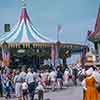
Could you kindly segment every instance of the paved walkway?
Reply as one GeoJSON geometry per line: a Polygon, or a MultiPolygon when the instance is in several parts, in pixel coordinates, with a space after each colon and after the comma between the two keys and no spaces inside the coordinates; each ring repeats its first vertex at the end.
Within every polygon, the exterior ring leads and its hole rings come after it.
{"type": "MultiPolygon", "coordinates": [[[[49,91],[51,92],[45,93],[44,98],[44,100],[82,100],[82,88],[80,87],[69,87],[66,89],[60,90],[53,92],[49,91]]],[[[7,100],[4,98],[0,98],[0,100],[7,100]]],[[[9,99],[12,100],[17,100],[15,98],[11,98],[13,99],[9,99]]],[[[34,97],[37,98],[37,95],[34,97]]],[[[37,99],[36,98],[36,100],[37,100],[37,99]]]]}
{"type": "Polygon", "coordinates": [[[51,100],[82,100],[82,88],[80,87],[70,87],[66,89],[61,91],[53,92],[52,92],[48,94],[49,93],[45,94],[45,96],[46,100],[48,98],[51,100]]]}

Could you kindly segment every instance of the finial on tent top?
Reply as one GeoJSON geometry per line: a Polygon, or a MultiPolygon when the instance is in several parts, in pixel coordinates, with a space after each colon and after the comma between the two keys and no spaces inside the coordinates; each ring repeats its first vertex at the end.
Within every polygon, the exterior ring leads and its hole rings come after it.
{"type": "Polygon", "coordinates": [[[26,7],[26,0],[21,0],[22,2],[22,7],[26,7]]]}

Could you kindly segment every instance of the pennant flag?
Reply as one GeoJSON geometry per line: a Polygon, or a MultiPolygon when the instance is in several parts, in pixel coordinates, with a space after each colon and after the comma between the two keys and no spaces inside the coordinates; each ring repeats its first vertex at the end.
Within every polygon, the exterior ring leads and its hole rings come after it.
{"type": "Polygon", "coordinates": [[[51,63],[53,66],[57,66],[58,64],[58,50],[57,46],[53,45],[52,44],[51,53],[51,63]]]}
{"type": "Polygon", "coordinates": [[[55,49],[54,45],[52,45],[51,50],[51,62],[54,67],[55,64],[55,49]]]}
{"type": "Polygon", "coordinates": [[[60,24],[57,26],[57,33],[59,33],[61,31],[62,27],[60,24]]]}
{"type": "Polygon", "coordinates": [[[58,53],[58,46],[56,44],[55,49],[55,66],[58,66],[59,62],[58,53]]]}
{"type": "Polygon", "coordinates": [[[59,41],[59,33],[60,33],[62,28],[61,25],[58,25],[57,28],[57,41],[59,41]]]}

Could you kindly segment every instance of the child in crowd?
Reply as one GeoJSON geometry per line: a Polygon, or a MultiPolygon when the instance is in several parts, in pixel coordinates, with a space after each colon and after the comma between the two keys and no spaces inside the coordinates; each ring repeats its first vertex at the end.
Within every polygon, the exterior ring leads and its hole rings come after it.
{"type": "Polygon", "coordinates": [[[28,100],[28,85],[26,81],[24,80],[23,79],[22,88],[22,94],[23,100],[28,100]]]}
{"type": "Polygon", "coordinates": [[[43,100],[43,99],[44,95],[43,97],[44,93],[44,85],[42,81],[41,75],[39,75],[39,79],[37,88],[36,89],[38,92],[38,100],[43,100]]]}

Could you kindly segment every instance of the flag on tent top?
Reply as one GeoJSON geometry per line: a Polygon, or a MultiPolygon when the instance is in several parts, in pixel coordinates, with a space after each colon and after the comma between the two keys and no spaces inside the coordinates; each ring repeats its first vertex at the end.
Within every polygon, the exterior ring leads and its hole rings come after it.
{"type": "Polygon", "coordinates": [[[51,52],[51,62],[53,66],[57,66],[58,64],[58,49],[56,45],[52,45],[51,52]]]}
{"type": "Polygon", "coordinates": [[[59,33],[61,31],[62,27],[60,24],[57,26],[57,33],[59,33]]]}

